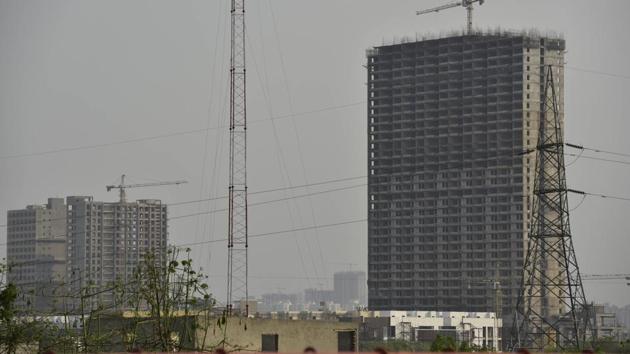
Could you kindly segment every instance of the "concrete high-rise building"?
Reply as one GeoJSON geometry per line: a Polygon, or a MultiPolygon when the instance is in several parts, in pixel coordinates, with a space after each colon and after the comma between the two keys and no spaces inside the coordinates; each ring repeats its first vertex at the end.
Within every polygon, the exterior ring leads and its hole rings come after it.
{"type": "MultiPolygon", "coordinates": [[[[139,200],[135,202],[114,203],[94,201],[92,197],[80,196],[67,197],[67,215],[68,251],[67,271],[72,293],[77,294],[83,289],[95,289],[91,293],[102,292],[99,297],[93,297],[92,301],[106,304],[112,302],[112,291],[107,291],[115,281],[131,286],[138,263],[148,254],[154,255],[156,261],[165,261],[167,253],[167,206],[158,200],[139,200]]],[[[75,309],[79,305],[74,303],[75,309]]]]}
{"type": "Polygon", "coordinates": [[[30,205],[24,209],[7,211],[7,262],[10,267],[6,279],[17,286],[20,292],[24,297],[19,298],[20,306],[31,306],[37,312],[49,312],[58,309],[59,304],[57,295],[63,294],[66,269],[66,207],[62,198],[50,198],[46,205],[30,205]]]}
{"type": "Polygon", "coordinates": [[[334,286],[335,302],[339,303],[344,309],[351,310],[358,306],[365,306],[367,301],[367,284],[365,271],[345,271],[343,272],[338,272],[334,273],[334,286]]]}
{"type": "Polygon", "coordinates": [[[518,296],[524,259],[536,156],[522,152],[536,147],[544,79],[544,65],[553,65],[560,115],[562,123],[564,100],[563,63],[565,44],[564,39],[523,33],[517,34],[496,32],[491,34],[458,35],[375,47],[367,51],[368,97],[368,295],[370,310],[418,310],[500,312],[507,323],[511,320],[518,296]]]}

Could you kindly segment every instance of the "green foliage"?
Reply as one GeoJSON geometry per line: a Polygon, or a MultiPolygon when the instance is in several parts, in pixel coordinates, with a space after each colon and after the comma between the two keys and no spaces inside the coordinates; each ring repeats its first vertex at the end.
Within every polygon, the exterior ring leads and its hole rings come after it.
{"type": "Polygon", "coordinates": [[[473,351],[473,347],[466,341],[462,341],[459,346],[458,351],[459,352],[471,352],[473,351]]]}
{"type": "Polygon", "coordinates": [[[613,353],[630,354],[630,340],[620,341],[613,338],[602,338],[604,339],[599,339],[595,341],[594,346],[596,352],[601,353],[613,353]]]}
{"type": "Polygon", "coordinates": [[[43,325],[41,324],[31,316],[27,316],[27,312],[28,308],[22,308],[18,312],[17,300],[21,294],[18,288],[13,284],[4,281],[8,267],[4,264],[0,264],[0,353],[14,354],[20,350],[25,350],[32,344],[37,341],[42,332],[43,325]]]}
{"type": "Polygon", "coordinates": [[[9,321],[14,318],[15,312],[15,303],[18,296],[18,292],[17,288],[14,284],[9,283],[5,287],[0,293],[0,321],[5,322],[9,321]]]}
{"type": "Polygon", "coordinates": [[[434,341],[430,343],[419,341],[409,341],[396,339],[383,341],[364,341],[360,342],[360,351],[373,351],[377,348],[382,348],[389,352],[425,352],[429,351],[434,352],[488,352],[493,350],[484,347],[480,347],[476,345],[472,345],[467,342],[460,342],[458,346],[455,340],[451,337],[447,336],[437,335],[434,341]]]}
{"type": "MultiPolygon", "coordinates": [[[[8,267],[0,262],[0,353],[32,352],[87,353],[113,351],[132,351],[136,350],[168,352],[213,350],[215,345],[206,345],[207,329],[215,325],[210,318],[215,302],[206,283],[207,277],[199,269],[195,269],[188,248],[182,256],[178,249],[169,249],[166,257],[158,259],[150,253],[138,265],[132,279],[99,286],[91,283],[75,293],[64,293],[58,296],[64,303],[57,315],[66,320],[56,324],[44,319],[34,312],[30,306],[17,305],[29,299],[14,285],[4,281],[8,267]],[[101,294],[113,294],[113,302],[103,303],[101,294]],[[122,316],[122,311],[126,311],[128,316],[122,316]],[[199,338],[198,333],[206,333],[199,338]]],[[[228,319],[225,315],[219,318],[218,327],[225,331],[228,319]]],[[[228,345],[226,339],[220,345],[228,345]]]]}
{"type": "Polygon", "coordinates": [[[435,352],[452,352],[456,351],[457,347],[455,340],[451,337],[447,336],[443,336],[438,334],[435,339],[432,343],[430,347],[430,351],[435,352]]]}
{"type": "MultiPolygon", "coordinates": [[[[142,262],[138,265],[134,279],[134,286],[124,289],[129,292],[125,302],[125,307],[133,309],[138,313],[147,312],[146,318],[137,317],[130,325],[125,337],[131,339],[126,342],[127,350],[132,350],[140,344],[144,350],[169,351],[175,351],[195,349],[196,337],[198,327],[197,322],[194,318],[198,316],[209,316],[215,302],[208,290],[206,282],[207,276],[193,268],[193,261],[190,257],[190,249],[187,249],[182,260],[178,249],[169,249],[168,254],[168,259],[156,259],[152,254],[148,254],[142,262]],[[141,322],[144,326],[150,322],[151,334],[139,343],[138,327],[141,322]]],[[[201,348],[206,343],[200,343],[201,348]]]]}

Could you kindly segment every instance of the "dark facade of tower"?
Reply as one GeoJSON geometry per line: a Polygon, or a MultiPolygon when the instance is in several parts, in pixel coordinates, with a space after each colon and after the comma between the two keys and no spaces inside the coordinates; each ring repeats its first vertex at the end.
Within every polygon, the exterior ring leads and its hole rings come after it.
{"type": "Polygon", "coordinates": [[[513,313],[521,280],[533,183],[534,158],[520,153],[536,146],[541,93],[541,65],[552,62],[558,69],[559,112],[563,123],[563,68],[564,40],[528,34],[495,33],[460,36],[409,42],[372,48],[367,51],[368,90],[368,306],[372,310],[498,311],[508,322],[513,313]]]}

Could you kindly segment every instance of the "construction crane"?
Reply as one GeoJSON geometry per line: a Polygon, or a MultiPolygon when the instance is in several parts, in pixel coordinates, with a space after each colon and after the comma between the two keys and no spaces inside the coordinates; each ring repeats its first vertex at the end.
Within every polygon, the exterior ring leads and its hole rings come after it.
{"type": "Polygon", "coordinates": [[[467,12],[467,34],[471,35],[472,31],[472,22],[473,8],[473,4],[477,2],[481,5],[483,4],[485,0],[463,0],[461,1],[457,1],[447,4],[432,8],[424,10],[420,10],[416,12],[417,15],[421,15],[436,12],[442,11],[443,10],[460,6],[466,8],[467,12]]]}
{"type": "Polygon", "coordinates": [[[111,185],[105,186],[108,192],[114,189],[119,189],[120,199],[120,203],[126,203],[126,189],[129,188],[147,187],[167,185],[175,185],[184,184],[188,182],[184,180],[171,181],[167,181],[147,183],[133,184],[125,184],[125,179],[126,175],[124,173],[121,177],[121,181],[119,185],[111,185]]]}
{"type": "Polygon", "coordinates": [[[583,280],[623,280],[630,281],[630,274],[583,274],[582,277],[583,280]]]}

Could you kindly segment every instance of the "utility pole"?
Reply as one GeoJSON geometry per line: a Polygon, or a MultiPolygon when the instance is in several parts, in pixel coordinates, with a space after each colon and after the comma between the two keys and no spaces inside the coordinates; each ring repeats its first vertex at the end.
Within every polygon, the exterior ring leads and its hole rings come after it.
{"type": "Polygon", "coordinates": [[[530,230],[528,236],[527,253],[524,264],[521,292],[518,297],[512,342],[512,350],[522,348],[541,352],[551,348],[560,351],[568,349],[583,349],[587,345],[586,340],[591,337],[590,310],[585,296],[569,225],[568,192],[581,193],[567,188],[563,148],[564,144],[553,69],[553,65],[546,65],[541,76],[544,86],[541,102],[537,147],[529,152],[536,152],[536,164],[530,230]]]}
{"type": "Polygon", "coordinates": [[[480,285],[492,285],[492,289],[494,293],[494,302],[493,306],[495,315],[493,323],[494,327],[492,337],[493,343],[492,348],[496,350],[502,349],[499,346],[498,341],[500,337],[499,325],[499,321],[502,320],[502,295],[501,282],[499,278],[498,267],[495,270],[495,275],[493,279],[485,279],[474,281],[468,281],[468,289],[471,289],[473,284],[480,285]]]}
{"type": "Polygon", "coordinates": [[[245,32],[245,15],[244,0],[231,0],[231,44],[230,67],[230,122],[229,127],[230,137],[229,162],[230,166],[229,179],[229,203],[228,242],[227,311],[230,315],[235,302],[245,299],[245,308],[239,309],[241,315],[248,316],[248,261],[247,257],[248,237],[248,225],[246,153],[246,85],[245,32]]]}

